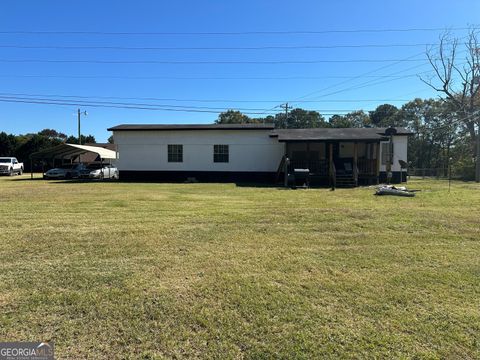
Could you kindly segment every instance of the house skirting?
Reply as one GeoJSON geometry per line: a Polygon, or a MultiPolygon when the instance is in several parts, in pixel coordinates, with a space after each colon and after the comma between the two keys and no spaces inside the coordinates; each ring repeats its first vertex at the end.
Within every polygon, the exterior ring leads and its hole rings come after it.
{"type": "Polygon", "coordinates": [[[194,178],[200,182],[227,182],[250,183],[273,183],[275,179],[276,173],[274,172],[230,172],[208,171],[136,171],[120,170],[119,172],[120,180],[129,181],[147,181],[170,182],[185,182],[190,178],[194,178]]]}
{"type": "MultiPolygon", "coordinates": [[[[119,170],[120,180],[127,181],[145,181],[168,182],[185,182],[190,178],[194,178],[200,182],[222,182],[245,183],[274,183],[276,176],[276,172],[230,172],[208,171],[139,171],[119,170]]],[[[392,183],[399,183],[407,181],[407,173],[403,171],[394,171],[392,174],[392,183]]],[[[328,177],[317,178],[313,177],[311,180],[311,185],[326,186],[330,185],[328,177]]],[[[359,179],[359,185],[367,185],[375,182],[373,177],[366,179],[359,179]]],[[[387,181],[387,176],[386,172],[379,172],[379,182],[383,183],[387,181]]]]}

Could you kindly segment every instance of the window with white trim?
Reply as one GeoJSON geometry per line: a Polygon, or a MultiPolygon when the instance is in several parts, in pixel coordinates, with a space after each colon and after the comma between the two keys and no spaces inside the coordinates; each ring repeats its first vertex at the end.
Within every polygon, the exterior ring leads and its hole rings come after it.
{"type": "Polygon", "coordinates": [[[216,163],[228,163],[229,161],[229,145],[214,145],[213,150],[213,161],[216,163]]]}
{"type": "Polygon", "coordinates": [[[393,149],[393,144],[390,143],[390,142],[386,142],[381,144],[381,164],[383,165],[387,165],[388,162],[392,163],[393,149]]]}
{"type": "Polygon", "coordinates": [[[175,144],[169,144],[168,147],[168,162],[183,162],[183,145],[175,144]]]}

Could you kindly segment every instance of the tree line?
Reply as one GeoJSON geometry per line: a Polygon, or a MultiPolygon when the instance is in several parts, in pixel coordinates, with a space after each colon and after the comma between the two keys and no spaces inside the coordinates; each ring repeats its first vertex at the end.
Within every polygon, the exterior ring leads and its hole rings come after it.
{"type": "Polygon", "coordinates": [[[220,114],[215,122],[221,124],[244,123],[272,123],[277,128],[351,128],[374,127],[403,127],[412,131],[413,135],[409,137],[408,159],[409,167],[419,169],[435,169],[446,175],[450,163],[454,173],[465,179],[473,179],[475,170],[475,158],[472,154],[472,138],[475,134],[471,132],[461,114],[456,112],[454,104],[448,99],[424,99],[416,98],[400,107],[389,104],[382,104],[372,111],[357,110],[350,113],[331,116],[328,120],[317,111],[298,108],[292,110],[287,114],[282,112],[264,117],[252,118],[236,110],[229,110],[220,114]]]}
{"type": "Polygon", "coordinates": [[[471,27],[466,36],[461,38],[455,37],[447,31],[440,37],[438,45],[431,46],[426,51],[426,57],[431,66],[433,74],[419,78],[441,96],[437,99],[415,99],[398,108],[390,104],[384,104],[367,113],[361,110],[344,115],[334,115],[328,121],[319,113],[311,110],[295,109],[288,115],[281,113],[263,118],[250,118],[236,111],[231,110],[221,114],[217,120],[218,123],[240,122],[272,122],[279,128],[338,127],[360,127],[371,126],[376,127],[401,126],[412,130],[414,135],[409,138],[409,164],[411,168],[431,168],[442,169],[445,174],[450,164],[454,173],[465,179],[475,179],[480,183],[480,55],[479,28],[471,27]]]}
{"type": "MultiPolygon", "coordinates": [[[[78,144],[78,137],[66,135],[53,129],[45,129],[37,133],[32,133],[21,135],[8,134],[4,132],[0,132],[0,156],[11,156],[16,157],[19,161],[24,162],[25,170],[30,170],[29,156],[33,153],[50,148],[63,143],[69,143],[78,144]]],[[[81,135],[81,140],[82,144],[89,143],[96,143],[95,137],[92,135],[81,135]]]]}

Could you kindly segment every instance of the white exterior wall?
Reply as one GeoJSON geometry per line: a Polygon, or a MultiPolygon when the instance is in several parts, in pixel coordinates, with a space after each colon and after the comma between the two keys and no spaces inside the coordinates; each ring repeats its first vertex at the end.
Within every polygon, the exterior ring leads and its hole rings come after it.
{"type": "Polygon", "coordinates": [[[247,172],[276,172],[282,157],[285,152],[285,144],[281,143],[275,138],[270,138],[268,130],[184,130],[180,131],[170,130],[168,131],[114,131],[114,139],[119,155],[117,162],[118,169],[126,171],[224,171],[247,172]],[[229,145],[229,163],[214,163],[213,158],[213,145],[229,145]],[[183,145],[183,162],[179,163],[173,162],[168,162],[168,144],[176,144],[183,145]]]}
{"type": "MultiPolygon", "coordinates": [[[[393,136],[393,153],[394,151],[393,157],[392,172],[398,172],[402,171],[401,166],[400,168],[399,160],[407,161],[408,136],[393,136]]],[[[386,169],[386,165],[380,164],[380,171],[385,173],[386,169]]],[[[380,145],[380,163],[382,158],[382,145],[380,145]]],[[[382,143],[387,143],[389,142],[380,142],[382,143]]],[[[403,171],[407,171],[404,168],[403,171]]]]}

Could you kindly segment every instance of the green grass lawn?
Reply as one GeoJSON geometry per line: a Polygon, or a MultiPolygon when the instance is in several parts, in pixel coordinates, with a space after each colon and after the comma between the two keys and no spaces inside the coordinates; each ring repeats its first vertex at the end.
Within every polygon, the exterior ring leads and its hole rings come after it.
{"type": "Polygon", "coordinates": [[[232,184],[146,184],[102,182],[66,183],[59,181],[28,180],[24,177],[0,177],[0,341],[54,341],[58,359],[264,358],[385,358],[472,359],[480,357],[480,185],[455,181],[449,194],[446,181],[410,181],[409,187],[423,190],[414,198],[376,197],[372,188],[288,190],[273,188],[239,187],[232,184]]]}

